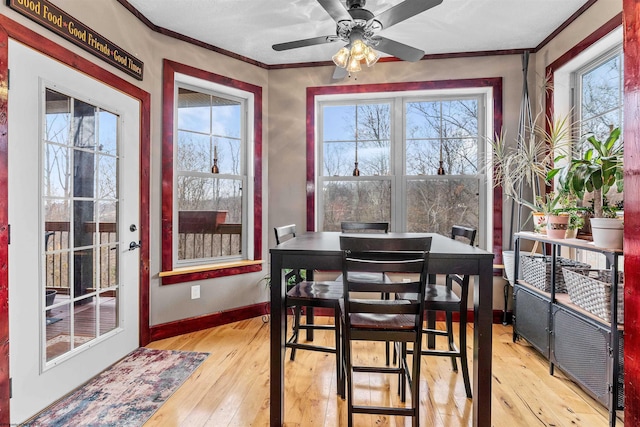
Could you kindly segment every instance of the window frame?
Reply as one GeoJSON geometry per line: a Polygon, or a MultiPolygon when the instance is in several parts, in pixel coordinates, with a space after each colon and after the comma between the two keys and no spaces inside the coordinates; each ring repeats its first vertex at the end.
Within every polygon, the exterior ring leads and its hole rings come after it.
{"type": "Polygon", "coordinates": [[[258,86],[165,59],[163,63],[163,113],[162,136],[162,263],[160,275],[163,285],[262,271],[262,164],[260,160],[262,156],[262,88],[258,86]],[[247,203],[243,210],[243,232],[246,237],[242,238],[243,259],[225,260],[218,262],[194,263],[176,263],[176,244],[174,234],[177,220],[176,216],[177,206],[174,202],[175,181],[174,164],[175,136],[177,136],[177,121],[175,103],[178,86],[196,88],[207,93],[215,92],[226,96],[244,98],[246,103],[246,152],[245,168],[243,172],[247,185],[243,192],[243,198],[247,203]],[[204,87],[197,83],[206,82],[204,87]]]}
{"type": "MultiPolygon", "coordinates": [[[[488,122],[486,132],[494,132],[488,128],[502,129],[502,77],[487,78],[399,83],[358,85],[352,86],[328,86],[307,88],[307,231],[314,231],[318,229],[319,215],[315,209],[321,203],[318,199],[319,188],[318,171],[321,166],[319,162],[321,156],[316,155],[317,151],[316,141],[320,141],[318,131],[317,121],[321,102],[330,97],[337,101],[341,99],[362,101],[372,99],[380,99],[380,94],[385,94],[389,97],[403,98],[414,97],[420,91],[447,91],[450,95],[465,94],[475,90],[491,92],[489,99],[493,99],[493,105],[485,105],[488,122]]],[[[487,219],[485,223],[490,225],[486,237],[486,247],[490,247],[501,260],[502,242],[502,188],[493,186],[493,193],[487,188],[486,207],[487,219]],[[490,213],[487,208],[492,205],[496,207],[490,213]]],[[[404,132],[404,124],[402,129],[393,129],[393,123],[391,132],[404,132]]],[[[395,175],[395,179],[401,178],[405,182],[407,177],[395,175]]],[[[399,106],[391,107],[404,109],[404,102],[399,106]]]]}

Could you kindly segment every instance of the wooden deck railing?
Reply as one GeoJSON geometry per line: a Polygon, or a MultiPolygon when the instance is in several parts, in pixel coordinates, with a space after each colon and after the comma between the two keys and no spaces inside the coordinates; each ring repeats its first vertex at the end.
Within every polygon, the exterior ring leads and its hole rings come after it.
{"type": "MultiPolygon", "coordinates": [[[[178,243],[179,259],[213,258],[240,254],[242,249],[242,224],[225,222],[226,211],[198,211],[200,212],[180,216],[178,243]]],[[[46,221],[45,226],[45,272],[46,288],[55,289],[62,293],[67,293],[70,286],[70,278],[75,276],[69,272],[71,256],[87,256],[87,251],[73,251],[74,244],[70,240],[70,223],[63,221],[46,221]]],[[[96,233],[96,224],[92,222],[84,223],[83,232],[94,234],[91,244],[102,248],[97,252],[91,251],[91,265],[96,266],[95,256],[99,257],[100,278],[95,278],[96,286],[103,288],[117,285],[117,255],[115,251],[118,237],[116,223],[100,223],[98,233],[96,233]]],[[[78,257],[73,262],[82,262],[78,257]]]]}

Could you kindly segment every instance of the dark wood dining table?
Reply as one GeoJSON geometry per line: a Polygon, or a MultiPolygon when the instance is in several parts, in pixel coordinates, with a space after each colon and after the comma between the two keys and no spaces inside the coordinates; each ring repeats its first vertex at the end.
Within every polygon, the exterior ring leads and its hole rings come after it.
{"type": "MultiPolygon", "coordinates": [[[[459,273],[479,276],[474,285],[474,299],[473,380],[473,426],[491,426],[492,341],[493,299],[493,254],[486,251],[435,233],[389,233],[370,235],[374,237],[405,237],[432,236],[429,264],[429,274],[459,273]]],[[[282,269],[289,268],[341,271],[342,257],[339,241],[340,232],[307,232],[280,244],[270,250],[271,307],[270,368],[270,426],[282,426],[284,419],[284,372],[286,327],[285,291],[282,269]]]]}

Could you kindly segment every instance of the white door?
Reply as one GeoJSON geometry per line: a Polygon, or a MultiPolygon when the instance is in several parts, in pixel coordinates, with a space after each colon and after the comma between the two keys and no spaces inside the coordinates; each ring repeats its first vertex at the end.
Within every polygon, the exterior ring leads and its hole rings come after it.
{"type": "Polygon", "coordinates": [[[14,41],[9,42],[10,87],[9,94],[9,218],[10,228],[9,262],[10,376],[12,380],[11,423],[22,422],[100,372],[138,346],[139,252],[135,245],[139,238],[139,101],[14,41]]]}

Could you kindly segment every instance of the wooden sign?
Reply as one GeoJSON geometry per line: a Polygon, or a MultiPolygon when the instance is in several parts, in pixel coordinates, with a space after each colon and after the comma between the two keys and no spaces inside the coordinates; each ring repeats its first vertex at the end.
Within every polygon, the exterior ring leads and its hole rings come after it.
{"type": "Polygon", "coordinates": [[[7,0],[8,7],[22,14],[103,60],[139,80],[143,80],[143,62],[91,29],[46,0],[7,0]]]}

